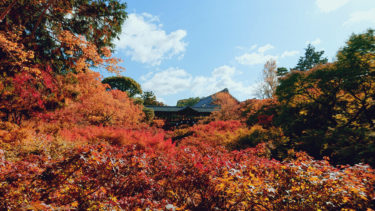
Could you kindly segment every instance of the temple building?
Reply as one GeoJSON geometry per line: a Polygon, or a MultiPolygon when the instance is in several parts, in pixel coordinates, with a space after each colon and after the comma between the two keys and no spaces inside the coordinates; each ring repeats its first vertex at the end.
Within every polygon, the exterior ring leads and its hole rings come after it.
{"type": "Polygon", "coordinates": [[[220,106],[215,103],[215,96],[219,93],[228,93],[231,97],[235,98],[229,94],[228,88],[226,88],[218,92],[207,97],[203,98],[198,102],[192,106],[181,107],[173,106],[146,106],[154,111],[155,115],[155,119],[162,119],[166,121],[165,126],[167,128],[178,126],[183,124],[188,125],[192,125],[201,119],[205,117],[210,115],[213,111],[220,110],[220,106]]]}

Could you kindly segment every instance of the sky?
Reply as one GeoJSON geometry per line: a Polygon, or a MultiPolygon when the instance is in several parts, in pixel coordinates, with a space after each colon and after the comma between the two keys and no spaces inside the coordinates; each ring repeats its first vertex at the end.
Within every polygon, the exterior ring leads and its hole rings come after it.
{"type": "MultiPolygon", "coordinates": [[[[241,101],[256,97],[256,90],[262,78],[262,70],[265,62],[270,59],[276,59],[278,67],[294,68],[310,42],[318,50],[325,50],[324,56],[333,61],[338,50],[343,47],[352,33],[364,33],[368,28],[375,28],[375,0],[225,0],[126,0],[128,17],[123,26],[123,31],[116,42],[116,47],[114,56],[123,60],[121,64],[126,70],[120,74],[132,78],[141,84],[143,91],[153,91],[159,100],[169,105],[176,105],[177,100],[192,97],[204,97],[227,88],[232,95],[241,101]]],[[[102,72],[104,78],[112,75],[102,72]]]]}

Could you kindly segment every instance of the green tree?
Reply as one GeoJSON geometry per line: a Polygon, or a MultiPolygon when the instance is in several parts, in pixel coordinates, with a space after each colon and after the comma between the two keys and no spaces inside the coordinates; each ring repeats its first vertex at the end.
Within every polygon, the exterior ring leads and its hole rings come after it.
{"type": "Polygon", "coordinates": [[[374,125],[375,121],[375,74],[375,36],[373,30],[369,30],[365,33],[351,36],[344,47],[337,53],[337,61],[331,64],[320,65],[307,72],[295,71],[280,81],[281,83],[277,90],[277,95],[281,105],[281,111],[277,121],[287,135],[294,141],[294,145],[297,149],[306,151],[316,158],[329,155],[334,163],[348,163],[352,164],[362,162],[375,166],[375,160],[373,156],[375,149],[374,125]]]}
{"type": "Polygon", "coordinates": [[[122,91],[127,92],[129,97],[132,97],[137,94],[142,94],[142,90],[141,87],[136,81],[129,77],[121,76],[115,76],[111,77],[108,77],[104,79],[103,79],[102,83],[110,85],[111,88],[113,89],[117,89],[122,91]]]}
{"type": "Polygon", "coordinates": [[[278,77],[280,77],[286,75],[288,73],[288,69],[284,67],[278,67],[276,73],[278,77]]]}
{"type": "Polygon", "coordinates": [[[200,99],[199,97],[192,97],[190,98],[178,100],[176,106],[180,107],[191,106],[192,106],[201,100],[200,99]]]}
{"type": "Polygon", "coordinates": [[[142,99],[144,103],[144,105],[149,105],[160,106],[164,106],[164,104],[163,103],[156,100],[156,98],[155,94],[151,91],[145,91],[142,95],[142,99]]]}
{"type": "Polygon", "coordinates": [[[323,58],[322,56],[324,53],[324,51],[315,51],[315,47],[310,44],[309,43],[307,47],[305,50],[305,56],[300,57],[296,67],[294,69],[303,71],[308,70],[314,67],[315,65],[320,64],[324,64],[328,62],[328,60],[327,58],[323,58]]]}
{"type": "Polygon", "coordinates": [[[150,108],[144,107],[143,109],[144,115],[145,113],[144,121],[148,123],[151,123],[154,119],[155,115],[154,110],[150,108]]]}

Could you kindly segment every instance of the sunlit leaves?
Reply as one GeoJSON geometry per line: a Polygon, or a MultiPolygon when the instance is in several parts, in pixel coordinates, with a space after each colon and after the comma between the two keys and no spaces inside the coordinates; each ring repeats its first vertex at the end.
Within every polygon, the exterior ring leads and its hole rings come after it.
{"type": "Polygon", "coordinates": [[[277,95],[280,102],[280,112],[276,117],[278,124],[291,139],[296,141],[298,149],[306,151],[317,159],[325,155],[330,156],[335,163],[353,163],[363,162],[374,165],[374,159],[369,155],[375,153],[374,138],[372,134],[374,130],[375,110],[374,97],[375,83],[374,66],[375,38],[373,30],[369,30],[365,33],[351,36],[346,44],[337,54],[337,61],[330,64],[320,65],[304,72],[298,71],[291,72],[280,80],[280,85],[277,90],[277,95]]]}
{"type": "Polygon", "coordinates": [[[303,153],[297,153],[297,158],[284,163],[257,156],[264,148],[259,147],[238,152],[222,151],[202,143],[203,148],[199,149],[192,146],[177,147],[170,145],[166,148],[158,148],[133,144],[122,146],[111,146],[107,144],[93,144],[74,149],[69,156],[62,160],[50,160],[42,155],[33,155],[18,161],[8,162],[0,152],[0,189],[1,207],[13,208],[22,208],[43,206],[54,209],[70,209],[74,208],[87,209],[116,209],[163,209],[170,204],[178,208],[189,209],[221,209],[238,210],[261,209],[305,209],[366,208],[370,206],[371,197],[374,197],[373,187],[375,180],[374,171],[366,165],[360,165],[334,168],[326,161],[314,161],[303,153]]]}

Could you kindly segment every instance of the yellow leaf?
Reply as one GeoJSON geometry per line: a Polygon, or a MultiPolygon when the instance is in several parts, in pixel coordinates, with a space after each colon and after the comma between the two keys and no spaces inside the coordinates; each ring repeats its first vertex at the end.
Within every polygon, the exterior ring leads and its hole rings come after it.
{"type": "Polygon", "coordinates": [[[71,204],[71,206],[76,207],[78,207],[78,203],[79,202],[75,201],[71,204]]]}

